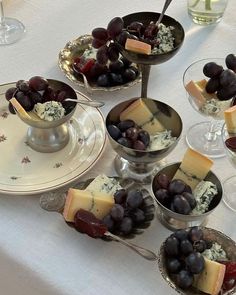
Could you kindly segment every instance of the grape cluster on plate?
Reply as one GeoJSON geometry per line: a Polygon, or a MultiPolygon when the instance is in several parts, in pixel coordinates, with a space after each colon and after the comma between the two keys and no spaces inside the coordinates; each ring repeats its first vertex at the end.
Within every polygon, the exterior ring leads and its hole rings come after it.
{"type": "Polygon", "coordinates": [[[115,204],[111,210],[110,214],[104,217],[103,222],[107,227],[110,232],[120,235],[126,235],[130,234],[135,227],[145,222],[146,221],[145,208],[145,201],[142,192],[139,190],[133,190],[119,189],[114,195],[115,204]]]}
{"type": "Polygon", "coordinates": [[[189,288],[193,284],[194,276],[195,275],[199,274],[204,270],[205,262],[203,255],[201,253],[206,249],[211,248],[212,244],[211,242],[204,240],[203,231],[198,227],[193,227],[189,229],[184,229],[178,230],[169,237],[166,240],[164,244],[164,251],[166,266],[168,272],[171,277],[176,283],[180,288],[185,289],[189,288]]]}
{"type": "MultiPolygon", "coordinates": [[[[10,88],[6,91],[5,96],[8,101],[14,96],[17,100],[26,111],[31,111],[34,107],[35,104],[39,103],[43,103],[49,101],[55,101],[62,102],[67,96],[65,91],[55,91],[49,86],[49,82],[44,78],[40,76],[35,76],[31,78],[30,77],[29,81],[24,80],[20,80],[16,82],[16,86],[10,88]]],[[[15,115],[15,111],[11,103],[9,103],[9,111],[15,115]]]]}
{"type": "Polygon", "coordinates": [[[133,81],[137,78],[139,74],[139,70],[129,61],[124,57],[120,57],[116,60],[112,62],[112,61],[108,63],[108,59],[104,59],[104,63],[101,63],[92,58],[86,58],[82,56],[74,59],[72,67],[74,71],[75,75],[79,75],[80,78],[80,73],[83,73],[89,81],[95,82],[99,86],[104,87],[108,87],[120,85],[133,81]]]}
{"type": "Polygon", "coordinates": [[[150,136],[148,132],[137,126],[133,120],[124,120],[116,124],[112,124],[107,126],[107,129],[111,137],[115,140],[120,144],[126,147],[131,148],[138,150],[146,150],[150,142],[150,136]]]}
{"type": "Polygon", "coordinates": [[[234,54],[230,54],[226,57],[225,61],[227,68],[228,69],[223,69],[223,67],[214,62],[210,62],[206,64],[203,68],[203,71],[204,75],[210,78],[207,82],[206,86],[205,88],[207,93],[211,94],[216,93],[218,99],[221,100],[227,100],[235,96],[236,94],[236,57],[234,54]]]}
{"type": "Polygon", "coordinates": [[[181,180],[177,179],[170,180],[166,174],[160,174],[155,177],[153,185],[155,189],[154,194],[156,199],[163,205],[174,212],[187,215],[191,213],[191,212],[196,206],[196,201],[192,193],[191,187],[181,180]]]}

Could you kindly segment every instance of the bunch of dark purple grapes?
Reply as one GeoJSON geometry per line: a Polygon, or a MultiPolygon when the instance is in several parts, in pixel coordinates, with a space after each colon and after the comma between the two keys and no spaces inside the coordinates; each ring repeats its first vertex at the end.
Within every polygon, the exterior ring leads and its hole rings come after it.
{"type": "Polygon", "coordinates": [[[106,29],[101,27],[95,28],[92,32],[93,39],[92,44],[94,48],[98,49],[95,64],[91,67],[89,75],[90,78],[97,78],[97,84],[104,87],[118,85],[129,82],[135,80],[139,73],[136,67],[132,66],[130,61],[123,57],[120,58],[120,51],[115,41],[116,39],[122,32],[124,25],[123,19],[119,17],[114,17],[109,23],[106,29]],[[107,68],[108,61],[110,61],[109,65],[107,68]]]}
{"type": "Polygon", "coordinates": [[[228,69],[224,70],[222,66],[217,64],[214,62],[210,62],[205,65],[203,69],[203,71],[204,75],[210,78],[207,83],[205,88],[207,93],[211,94],[216,93],[217,96],[219,100],[227,100],[235,96],[236,94],[236,56],[233,54],[228,54],[225,60],[228,69]]]}
{"type": "MultiPolygon", "coordinates": [[[[52,101],[52,100],[56,101],[61,102],[66,98],[66,91],[54,91],[49,85],[48,81],[44,78],[40,76],[34,76],[27,81],[25,80],[21,80],[17,81],[16,86],[10,88],[6,91],[5,96],[8,101],[14,96],[17,100],[26,111],[31,111],[36,103],[43,103],[47,101],[52,101]]],[[[15,111],[11,103],[9,103],[9,111],[15,115],[15,111]]]]}
{"type": "Polygon", "coordinates": [[[126,147],[142,151],[146,150],[150,142],[150,136],[148,132],[137,126],[133,120],[126,120],[122,121],[118,122],[120,123],[108,125],[107,128],[109,135],[120,144],[126,147]]]}
{"type": "Polygon", "coordinates": [[[170,180],[168,176],[164,174],[158,174],[154,179],[153,185],[154,193],[155,197],[160,203],[174,212],[187,215],[191,213],[191,212],[196,206],[196,201],[192,193],[191,187],[183,182],[183,181],[178,179],[170,180]]]}
{"type": "Polygon", "coordinates": [[[203,234],[202,230],[198,227],[193,227],[189,229],[184,229],[178,230],[166,239],[164,246],[165,257],[166,267],[168,272],[171,277],[176,283],[180,288],[185,289],[189,288],[193,284],[194,276],[201,273],[204,269],[205,265],[205,261],[203,256],[201,253],[206,249],[211,249],[212,243],[205,240],[203,234]]]}
{"type": "Polygon", "coordinates": [[[146,221],[145,210],[144,211],[145,205],[145,201],[142,192],[139,190],[131,190],[119,189],[114,195],[115,204],[108,215],[104,217],[103,222],[107,227],[110,232],[121,235],[127,235],[131,233],[135,226],[142,224],[146,221]]]}

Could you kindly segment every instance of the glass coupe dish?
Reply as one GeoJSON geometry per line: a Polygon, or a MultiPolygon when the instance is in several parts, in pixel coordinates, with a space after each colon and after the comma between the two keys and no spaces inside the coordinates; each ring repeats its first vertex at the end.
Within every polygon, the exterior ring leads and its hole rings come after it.
{"type": "MultiPolygon", "coordinates": [[[[209,121],[201,122],[194,125],[189,128],[186,135],[186,139],[188,146],[211,158],[216,158],[225,156],[225,152],[222,141],[221,136],[221,132],[224,116],[224,111],[235,103],[233,98],[226,100],[220,100],[217,98],[209,98],[203,104],[198,98],[191,96],[187,91],[187,95],[190,103],[193,108],[202,115],[206,117],[212,119],[209,121]]],[[[190,65],[185,71],[183,75],[183,84],[185,88],[187,84],[191,81],[200,81],[206,78],[203,73],[203,68],[206,64],[210,62],[214,62],[226,68],[225,64],[225,60],[222,58],[209,58],[205,59],[199,60],[190,65]]]]}

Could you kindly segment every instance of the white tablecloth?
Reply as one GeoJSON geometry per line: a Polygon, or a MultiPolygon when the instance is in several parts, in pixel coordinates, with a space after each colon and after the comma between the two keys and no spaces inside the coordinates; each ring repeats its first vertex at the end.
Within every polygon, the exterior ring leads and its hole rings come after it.
{"type": "MultiPolygon", "coordinates": [[[[134,293],[138,295],[149,294],[175,294],[162,278],[156,262],[148,262],[118,243],[113,242],[107,243],[101,240],[95,240],[78,233],[67,225],[59,214],[46,212],[39,207],[38,196],[13,196],[1,195],[0,203],[0,294],[9,295],[15,294],[22,295],[64,295],[68,294],[93,295],[103,294],[126,295],[134,293]]],[[[0,84],[21,79],[27,79],[34,75],[39,75],[64,81],[69,83],[57,66],[58,51],[69,41],[83,34],[88,33],[97,26],[105,26],[113,16],[121,16],[137,11],[160,11],[164,1],[158,0],[141,1],[137,0],[130,1],[124,0],[115,1],[107,0],[100,1],[70,0],[51,1],[47,0],[10,0],[4,2],[6,15],[20,19],[26,26],[27,32],[21,41],[10,46],[0,47],[0,84]]],[[[186,33],[184,45],[176,56],[166,63],[152,67],[148,92],[149,97],[164,101],[176,109],[181,116],[184,124],[182,139],[176,148],[167,158],[168,162],[180,161],[186,148],[185,137],[186,131],[192,124],[205,120],[189,104],[182,83],[182,75],[187,66],[197,59],[211,57],[224,57],[229,53],[235,53],[236,20],[235,15],[236,1],[230,0],[223,19],[219,24],[205,27],[193,24],[187,16],[186,0],[175,0],[170,6],[167,13],[178,20],[183,26],[186,33]]],[[[225,206],[223,202],[209,218],[208,226],[222,231],[236,240],[236,233],[234,229],[236,215],[225,206]]],[[[170,233],[156,218],[144,234],[135,238],[135,242],[157,252],[161,243],[170,233]]],[[[104,116],[117,102],[140,95],[140,84],[127,90],[109,93],[94,93],[91,98],[105,101],[106,105],[102,110],[104,116]]],[[[113,161],[115,154],[108,143],[100,161],[85,175],[83,179],[100,174],[115,175],[113,161]]],[[[214,171],[222,181],[236,172],[225,157],[214,161],[214,171]]]]}

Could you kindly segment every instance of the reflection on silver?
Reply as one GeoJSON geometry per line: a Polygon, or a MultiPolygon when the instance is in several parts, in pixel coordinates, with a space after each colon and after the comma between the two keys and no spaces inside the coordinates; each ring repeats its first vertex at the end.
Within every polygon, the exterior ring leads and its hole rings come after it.
{"type": "Polygon", "coordinates": [[[49,211],[61,212],[63,209],[65,204],[66,194],[65,192],[50,192],[42,194],[42,195],[39,202],[42,209],[49,211]]]}

